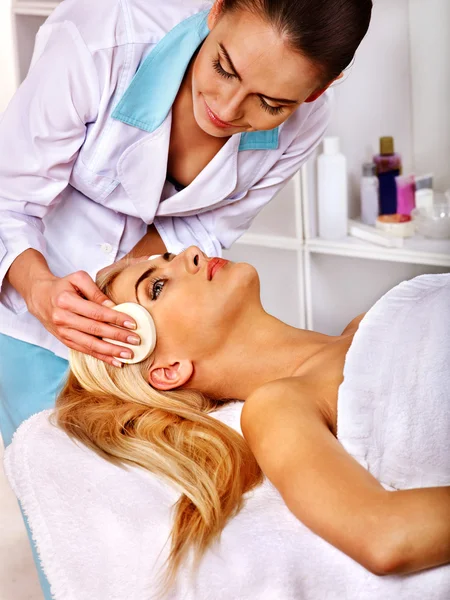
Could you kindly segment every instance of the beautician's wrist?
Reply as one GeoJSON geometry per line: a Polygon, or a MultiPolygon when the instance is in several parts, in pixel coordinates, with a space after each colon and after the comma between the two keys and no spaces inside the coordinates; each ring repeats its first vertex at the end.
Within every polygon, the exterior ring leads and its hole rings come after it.
{"type": "Polygon", "coordinates": [[[43,280],[52,280],[56,278],[50,270],[45,258],[39,251],[30,248],[21,253],[12,263],[5,277],[9,282],[24,299],[28,305],[28,298],[32,295],[32,291],[35,282],[43,280]]]}

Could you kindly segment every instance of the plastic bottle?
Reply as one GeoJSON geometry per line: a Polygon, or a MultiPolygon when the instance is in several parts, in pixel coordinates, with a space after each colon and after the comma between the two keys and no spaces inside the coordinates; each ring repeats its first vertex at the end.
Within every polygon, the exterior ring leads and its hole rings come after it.
{"type": "Polygon", "coordinates": [[[379,181],[380,215],[389,214],[397,214],[397,190],[395,178],[401,174],[402,163],[400,155],[394,152],[394,139],[391,137],[382,137],[380,140],[380,154],[374,157],[374,161],[377,166],[377,173],[379,181]]]}
{"type": "Polygon", "coordinates": [[[376,175],[377,169],[375,163],[365,163],[363,166],[363,176],[361,180],[361,219],[364,224],[375,226],[377,218],[379,215],[379,182],[376,175]]]}
{"type": "Polygon", "coordinates": [[[347,236],[348,228],[348,195],[347,172],[347,162],[345,156],[339,152],[339,137],[326,137],[323,141],[323,152],[318,159],[318,206],[319,236],[325,239],[338,239],[347,236]]]}
{"type": "Polygon", "coordinates": [[[434,203],[433,180],[433,175],[431,174],[416,178],[415,183],[415,200],[416,208],[432,208],[434,203]]]}
{"type": "Polygon", "coordinates": [[[413,174],[409,176],[400,176],[396,177],[397,193],[397,214],[410,215],[412,210],[415,208],[415,178],[413,174]]]}

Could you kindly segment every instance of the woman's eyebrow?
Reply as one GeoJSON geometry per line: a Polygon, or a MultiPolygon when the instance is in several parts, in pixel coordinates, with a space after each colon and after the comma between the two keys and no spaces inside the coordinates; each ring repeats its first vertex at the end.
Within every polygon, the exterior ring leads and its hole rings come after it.
{"type": "MultiPolygon", "coordinates": [[[[141,282],[151,276],[158,268],[154,265],[143,272],[138,279],[135,284],[135,294],[136,300],[138,303],[138,288],[141,282]]],[[[174,254],[167,252],[162,255],[162,257],[166,262],[170,262],[175,256],[174,254]]]]}
{"type": "Polygon", "coordinates": [[[138,301],[138,288],[141,282],[152,275],[155,271],[156,270],[156,266],[152,266],[141,274],[135,284],[135,295],[137,303],[138,301]]]}

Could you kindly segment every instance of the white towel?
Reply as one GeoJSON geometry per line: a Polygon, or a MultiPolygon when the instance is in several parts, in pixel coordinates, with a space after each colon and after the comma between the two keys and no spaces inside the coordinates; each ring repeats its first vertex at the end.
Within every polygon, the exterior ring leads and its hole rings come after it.
{"type": "MultiPolygon", "coordinates": [[[[49,424],[49,410],[29,418],[19,429],[6,452],[5,467],[10,482],[25,511],[55,600],[152,600],[156,572],[168,554],[167,540],[171,526],[171,508],[179,496],[170,486],[153,475],[137,468],[122,469],[105,461],[86,448],[73,442],[60,430],[49,424]]],[[[345,380],[340,389],[338,428],[344,447],[387,485],[395,488],[448,483],[450,475],[444,419],[448,417],[449,374],[442,367],[449,364],[449,336],[443,333],[449,322],[449,276],[435,276],[404,284],[380,300],[364,319],[346,358],[345,380]],[[436,310],[441,311],[442,325],[438,327],[436,310]]],[[[188,570],[182,568],[177,588],[166,600],[431,600],[448,600],[450,587],[450,567],[446,566],[409,576],[377,577],[311,532],[289,512],[275,488],[267,481],[247,496],[244,508],[224,529],[220,541],[205,554],[196,582],[190,582],[188,570]]],[[[214,415],[240,432],[239,422],[242,405],[234,402],[214,415]]]]}
{"type": "Polygon", "coordinates": [[[344,381],[340,387],[338,401],[338,437],[344,447],[382,483],[394,489],[450,485],[450,274],[420,276],[398,285],[377,302],[362,321],[347,355],[344,370],[344,381]]]}

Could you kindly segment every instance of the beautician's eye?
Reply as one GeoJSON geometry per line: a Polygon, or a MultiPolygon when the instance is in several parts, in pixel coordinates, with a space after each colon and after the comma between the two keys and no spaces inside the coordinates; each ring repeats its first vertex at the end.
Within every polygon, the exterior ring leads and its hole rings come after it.
{"type": "Polygon", "coordinates": [[[219,58],[212,60],[213,67],[218,74],[227,79],[235,78],[237,76],[233,74],[228,72],[229,71],[224,70],[220,62],[219,58]]]}
{"type": "Polygon", "coordinates": [[[262,97],[260,97],[260,104],[263,109],[273,115],[278,115],[282,113],[284,108],[283,106],[274,107],[268,104],[264,101],[262,97]]]}
{"type": "Polygon", "coordinates": [[[160,279],[153,279],[150,284],[151,298],[153,301],[157,299],[161,293],[166,282],[166,280],[160,279]]]}

